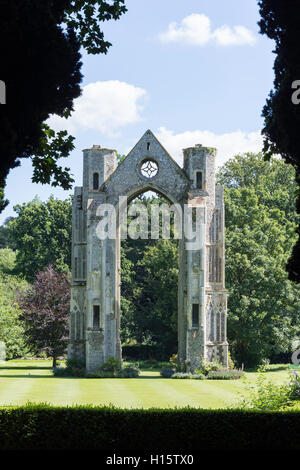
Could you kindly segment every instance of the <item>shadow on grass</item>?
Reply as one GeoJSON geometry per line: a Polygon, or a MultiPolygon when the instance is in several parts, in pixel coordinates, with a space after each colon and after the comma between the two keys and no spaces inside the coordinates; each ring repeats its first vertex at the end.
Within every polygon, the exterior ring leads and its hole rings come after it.
{"type": "Polygon", "coordinates": [[[286,371],[290,370],[290,368],[288,364],[286,367],[282,366],[278,366],[273,368],[271,368],[265,372],[281,371],[286,370],[286,371]]]}
{"type": "Polygon", "coordinates": [[[0,374],[0,382],[2,378],[15,378],[13,379],[20,378],[51,378],[55,377],[51,375],[47,375],[29,374],[24,374],[16,375],[12,374],[10,375],[6,374],[4,375],[0,374]]]}
{"type": "Polygon", "coordinates": [[[15,378],[13,379],[22,378],[26,378],[30,379],[33,378],[54,379],[52,378],[59,379],[67,379],[82,378],[80,377],[71,377],[67,376],[63,377],[59,377],[52,375],[48,375],[30,374],[24,374],[16,375],[12,374],[10,375],[6,374],[4,375],[0,374],[0,383],[2,378],[15,378]]]}
{"type": "Polygon", "coordinates": [[[52,366],[0,366],[0,370],[48,370],[52,369],[52,366]]]}
{"type": "MultiPolygon", "coordinates": [[[[273,367],[272,366],[268,369],[265,370],[264,373],[267,373],[281,371],[287,370],[286,371],[290,370],[290,368],[288,364],[286,366],[284,365],[280,365],[273,367]]],[[[257,368],[248,368],[250,369],[245,369],[244,372],[249,373],[258,373],[258,372],[257,368]]]]}
{"type": "Polygon", "coordinates": [[[164,378],[158,375],[157,376],[149,375],[145,375],[133,378],[119,377],[87,377],[65,376],[60,376],[36,374],[32,374],[28,373],[30,374],[0,374],[0,382],[2,378],[27,378],[29,379],[34,378],[53,379],[51,378],[60,379],[72,379],[99,380],[105,380],[109,379],[109,380],[113,379],[124,380],[151,379],[151,380],[156,379],[162,379],[164,378]]]}

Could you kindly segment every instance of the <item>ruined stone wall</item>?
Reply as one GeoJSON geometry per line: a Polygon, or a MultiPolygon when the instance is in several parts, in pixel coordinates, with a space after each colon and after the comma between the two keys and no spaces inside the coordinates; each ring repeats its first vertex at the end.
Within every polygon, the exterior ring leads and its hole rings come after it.
{"type": "MultiPolygon", "coordinates": [[[[226,319],[226,298],[224,268],[224,214],[222,189],[215,188],[215,150],[198,145],[184,150],[184,168],[180,168],[151,132],[147,131],[120,165],[116,167],[116,151],[96,146],[84,151],[83,188],[75,188],[73,211],[72,260],[72,284],[69,357],[78,357],[84,359],[88,370],[96,369],[110,356],[121,358],[120,325],[120,233],[118,229],[115,239],[99,240],[96,230],[102,215],[98,209],[104,203],[114,205],[118,214],[122,212],[119,206],[120,197],[128,196],[128,202],[137,195],[147,190],[153,190],[163,195],[172,203],[183,210],[186,205],[199,211],[200,218],[192,222],[194,230],[198,226],[200,236],[198,245],[191,250],[187,249],[187,237],[180,240],[178,295],[178,349],[180,358],[191,360],[192,368],[199,367],[203,358],[221,360],[227,364],[226,319]],[[142,164],[147,161],[155,162],[157,171],[154,176],[145,177],[142,171],[142,164]]],[[[181,221],[182,235],[185,235],[184,216],[181,221]]]]}

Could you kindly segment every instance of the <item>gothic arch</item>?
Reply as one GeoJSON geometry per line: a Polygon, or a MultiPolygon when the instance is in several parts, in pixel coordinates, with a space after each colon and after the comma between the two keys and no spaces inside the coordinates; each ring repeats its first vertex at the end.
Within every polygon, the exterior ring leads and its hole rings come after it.
{"type": "MultiPolygon", "coordinates": [[[[208,253],[217,244],[219,256],[224,260],[224,216],[218,218],[218,240],[212,240],[210,234],[214,210],[224,213],[222,188],[216,187],[214,170],[215,150],[197,145],[184,150],[184,163],[182,168],[172,158],[149,129],[137,143],[122,162],[117,166],[116,151],[98,146],[84,150],[83,186],[75,189],[73,209],[72,262],[71,331],[74,332],[74,306],[79,304],[79,297],[83,306],[80,338],[70,335],[69,357],[79,357],[85,361],[88,370],[96,369],[110,356],[121,358],[120,327],[120,242],[119,236],[102,240],[97,237],[97,225],[100,219],[99,210],[103,204],[109,204],[119,212],[125,199],[128,203],[138,195],[150,190],[158,193],[183,210],[186,205],[198,208],[201,214],[201,220],[199,228],[201,241],[200,246],[192,250],[188,249],[184,236],[179,243],[178,322],[178,351],[181,358],[190,360],[193,368],[198,367],[203,359],[221,353],[221,360],[227,365],[227,344],[223,316],[219,324],[224,331],[216,338],[209,337],[207,323],[207,299],[211,298],[214,304],[217,295],[226,296],[224,277],[213,278],[209,276],[208,261],[208,253]],[[99,188],[95,189],[94,173],[99,174],[99,188]],[[197,180],[197,175],[200,171],[202,176],[200,190],[197,180]],[[99,313],[99,318],[95,324],[94,320],[99,313]]],[[[210,313],[210,321],[216,322],[216,310],[214,307],[210,313]]],[[[183,216],[180,223],[184,223],[183,216]]]]}

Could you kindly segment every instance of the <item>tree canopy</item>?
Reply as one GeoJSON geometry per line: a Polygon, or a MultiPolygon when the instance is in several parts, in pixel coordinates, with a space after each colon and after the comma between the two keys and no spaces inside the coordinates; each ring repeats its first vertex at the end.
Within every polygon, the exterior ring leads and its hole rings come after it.
{"type": "MultiPolygon", "coordinates": [[[[274,64],[274,88],[270,93],[263,110],[264,124],[263,132],[264,138],[264,151],[267,157],[279,153],[287,163],[293,164],[296,170],[296,177],[298,184],[298,191],[297,210],[300,215],[300,136],[299,132],[300,122],[300,106],[291,101],[293,92],[292,86],[293,82],[300,79],[300,63],[299,59],[300,51],[299,35],[300,25],[300,3],[296,0],[259,0],[259,4],[261,19],[259,23],[261,33],[266,35],[275,42],[274,52],[276,56],[274,64]]],[[[300,282],[300,238],[293,250],[288,266],[291,279],[300,282]]],[[[298,234],[300,234],[300,226],[298,226],[298,234]]]]}
{"type": "Polygon", "coordinates": [[[99,23],[112,19],[117,20],[126,10],[123,0],[106,1],[102,0],[28,0],[1,0],[0,33],[1,79],[6,84],[6,106],[1,106],[0,123],[1,132],[0,139],[0,212],[9,204],[4,195],[5,180],[10,170],[19,165],[22,158],[32,158],[34,170],[33,181],[61,186],[66,189],[70,188],[73,181],[69,168],[62,168],[57,161],[62,157],[67,157],[73,148],[73,137],[68,135],[66,131],[54,132],[44,123],[52,114],[67,117],[73,109],[73,100],[81,94],[80,83],[82,78],[80,46],[84,47],[91,54],[106,53],[111,44],[105,40],[99,23]]]}
{"type": "Polygon", "coordinates": [[[233,157],[220,169],[217,181],[225,186],[226,254],[226,286],[228,290],[228,339],[234,358],[241,364],[256,365],[263,359],[282,352],[290,351],[292,341],[300,332],[299,310],[300,306],[300,287],[289,280],[284,268],[297,239],[295,230],[298,220],[295,203],[296,195],[295,172],[292,167],[275,158],[266,162],[261,154],[256,155],[250,153],[233,157]]]}
{"type": "MultiPolygon", "coordinates": [[[[122,242],[121,249],[121,341],[126,342],[135,341],[140,344],[154,345],[163,357],[167,358],[177,350],[177,295],[178,273],[178,254],[177,241],[173,239],[168,240],[164,239],[154,240],[150,239],[139,239],[135,240],[128,238],[122,242]]],[[[153,196],[140,196],[140,201],[134,199],[133,204],[141,202],[147,205],[148,213],[152,204],[167,203],[164,198],[153,196]]]]}
{"type": "MultiPolygon", "coordinates": [[[[285,267],[297,238],[295,231],[298,221],[295,202],[297,187],[294,168],[275,157],[266,162],[262,154],[253,154],[249,153],[235,156],[222,166],[217,175],[217,182],[224,185],[226,237],[226,287],[228,291],[228,337],[231,352],[235,361],[239,364],[243,363],[248,366],[256,366],[262,359],[290,352],[293,340],[300,335],[300,287],[289,279],[285,267]]],[[[177,318],[178,253],[176,240],[134,240],[128,239],[122,242],[122,280],[121,301],[122,311],[121,328],[122,340],[156,345],[165,358],[176,350],[177,318]]],[[[155,200],[143,198],[148,205],[155,200]]]]}
{"type": "Polygon", "coordinates": [[[72,212],[72,207],[70,199],[63,201],[50,197],[47,202],[43,202],[38,199],[14,207],[18,217],[13,218],[4,228],[8,233],[9,242],[13,244],[17,250],[16,261],[16,272],[23,275],[28,281],[32,281],[38,271],[44,268],[49,264],[53,264],[55,268],[61,271],[69,271],[71,263],[72,212]]]}
{"type": "MultiPolygon", "coordinates": [[[[295,205],[297,184],[293,167],[276,157],[266,161],[262,154],[248,154],[234,156],[218,172],[217,181],[224,185],[226,233],[226,286],[228,290],[228,338],[233,357],[239,364],[256,365],[264,358],[269,358],[277,354],[290,352],[292,341],[300,335],[300,286],[289,280],[285,266],[297,238],[295,228],[299,221],[295,205]]],[[[127,238],[121,242],[121,338],[123,343],[152,344],[164,359],[176,352],[177,320],[178,247],[176,239],[136,239],[127,238]]],[[[21,274],[31,281],[35,278],[36,273],[51,263],[56,266],[56,271],[64,272],[70,265],[71,215],[71,200],[61,201],[51,198],[45,202],[37,200],[16,207],[17,216],[7,222],[2,232],[3,245],[15,247],[18,251],[13,255],[16,259],[10,268],[10,275],[14,272],[21,274]]],[[[150,208],[150,204],[167,202],[163,199],[144,196],[138,198],[150,208]]],[[[3,284],[3,297],[6,288],[3,284]]]]}
{"type": "Polygon", "coordinates": [[[16,259],[16,253],[10,249],[6,248],[4,249],[0,249],[0,341],[4,341],[6,348],[6,358],[7,360],[24,356],[28,352],[28,348],[24,339],[24,325],[21,319],[21,310],[17,302],[17,294],[27,289],[28,287],[28,283],[20,277],[14,274],[16,259]]]}

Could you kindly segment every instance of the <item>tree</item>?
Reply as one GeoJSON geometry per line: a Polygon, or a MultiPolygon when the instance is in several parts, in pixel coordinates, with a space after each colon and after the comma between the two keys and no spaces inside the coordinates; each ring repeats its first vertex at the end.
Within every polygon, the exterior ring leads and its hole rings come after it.
{"type": "Polygon", "coordinates": [[[144,277],[144,284],[136,301],[136,310],[138,314],[136,317],[137,328],[142,336],[151,338],[151,342],[159,346],[163,356],[169,356],[177,351],[177,343],[178,293],[178,248],[177,243],[173,240],[159,239],[154,246],[148,246],[144,253],[143,259],[138,263],[138,269],[142,269],[144,277]]]}
{"type": "Polygon", "coordinates": [[[73,181],[68,168],[62,168],[57,162],[62,157],[67,157],[73,148],[74,138],[63,131],[56,133],[44,123],[51,114],[68,117],[73,109],[73,100],[80,95],[81,69],[81,56],[79,50],[82,45],[91,54],[106,53],[111,44],[105,40],[99,23],[112,19],[117,20],[126,10],[123,0],[104,1],[100,0],[1,0],[0,34],[1,80],[5,82],[7,99],[5,106],[1,106],[0,123],[1,134],[0,141],[0,212],[9,204],[4,195],[5,180],[9,171],[20,164],[21,158],[31,158],[34,166],[33,181],[61,186],[66,189],[70,188],[73,181]]]}
{"type": "MultiPolygon", "coordinates": [[[[264,150],[268,158],[275,154],[280,154],[285,161],[295,166],[298,188],[297,211],[300,215],[300,137],[299,133],[300,121],[300,106],[293,103],[292,94],[295,90],[291,89],[293,82],[300,79],[300,64],[299,60],[300,50],[299,38],[300,20],[300,4],[295,0],[259,0],[259,4],[261,19],[259,23],[261,34],[265,34],[271,39],[275,41],[275,51],[276,56],[274,64],[275,77],[274,82],[274,88],[271,92],[263,109],[264,127],[262,132],[264,136],[264,150]]],[[[287,266],[289,273],[290,279],[300,282],[300,237],[294,248],[287,266]]],[[[300,224],[296,233],[300,234],[300,224]]]]}
{"type": "Polygon", "coordinates": [[[70,280],[68,274],[55,271],[52,265],[48,265],[44,271],[39,271],[32,286],[24,293],[19,296],[19,304],[23,312],[21,317],[25,323],[25,333],[29,348],[33,353],[37,354],[44,351],[48,356],[53,358],[53,367],[56,367],[57,358],[65,353],[66,348],[68,341],[68,324],[70,304],[70,280]]]}
{"type": "Polygon", "coordinates": [[[58,200],[51,196],[46,202],[42,202],[38,199],[13,207],[18,215],[8,223],[9,237],[13,242],[17,250],[16,265],[16,269],[18,273],[23,275],[27,280],[32,281],[37,271],[42,269],[50,263],[54,265],[56,269],[65,271],[70,269],[71,255],[72,219],[72,207],[70,198],[64,201],[58,200]]]}
{"type": "Polygon", "coordinates": [[[247,153],[230,159],[220,170],[217,176],[218,182],[225,185],[226,254],[226,284],[228,291],[228,333],[229,343],[234,356],[238,363],[244,363],[249,366],[257,365],[262,359],[277,353],[290,351],[292,341],[300,331],[299,311],[300,305],[300,286],[288,280],[285,266],[296,241],[295,228],[298,222],[295,204],[295,173],[291,165],[286,165],[278,159],[273,158],[266,162],[261,154],[256,155],[247,153]]]}
{"type": "MultiPolygon", "coordinates": [[[[122,269],[121,280],[121,341],[126,342],[134,340],[138,343],[155,345],[160,350],[162,355],[167,357],[176,351],[177,333],[177,294],[178,272],[178,253],[177,242],[173,239],[168,240],[164,239],[155,240],[149,239],[139,239],[135,240],[128,238],[121,243],[121,265],[122,269]]],[[[151,204],[167,203],[162,197],[151,197],[141,196],[132,202],[134,203],[141,202],[147,205],[149,215],[151,204]]]]}
{"type": "Polygon", "coordinates": [[[0,341],[4,341],[6,346],[6,359],[12,359],[25,356],[28,351],[28,349],[24,340],[24,325],[20,317],[22,312],[17,302],[17,292],[21,292],[28,288],[28,283],[19,277],[13,274],[15,268],[16,256],[15,252],[7,248],[5,249],[0,249],[0,341]]]}
{"type": "Polygon", "coordinates": [[[5,248],[10,248],[14,250],[16,249],[15,243],[11,240],[11,237],[10,232],[8,228],[8,223],[14,218],[12,217],[7,217],[3,223],[0,227],[0,249],[5,248]]]}

